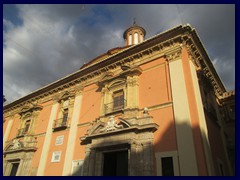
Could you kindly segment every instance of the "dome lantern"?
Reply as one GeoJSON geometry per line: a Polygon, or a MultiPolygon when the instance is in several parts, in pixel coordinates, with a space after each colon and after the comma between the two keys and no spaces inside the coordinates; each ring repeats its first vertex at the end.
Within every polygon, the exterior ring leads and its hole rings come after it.
{"type": "Polygon", "coordinates": [[[133,25],[126,30],[123,35],[124,41],[125,39],[125,44],[126,46],[139,44],[140,43],[144,41],[144,36],[145,38],[146,33],[145,29],[137,25],[135,21],[135,17],[134,20],[133,25]]]}

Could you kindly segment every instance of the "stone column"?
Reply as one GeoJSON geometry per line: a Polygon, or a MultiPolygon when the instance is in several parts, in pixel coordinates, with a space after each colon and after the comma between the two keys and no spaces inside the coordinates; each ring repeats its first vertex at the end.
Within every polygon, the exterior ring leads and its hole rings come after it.
{"type": "Polygon", "coordinates": [[[8,139],[10,133],[11,127],[12,129],[13,119],[13,115],[8,122],[7,127],[4,134],[3,143],[3,151],[5,147],[5,143],[8,139]]]}
{"type": "Polygon", "coordinates": [[[54,99],[53,105],[51,111],[50,117],[48,123],[48,125],[45,137],[44,142],[40,159],[39,168],[38,166],[37,176],[43,176],[44,174],[47,158],[51,141],[52,133],[52,131],[53,123],[57,116],[57,112],[59,104],[56,99],[55,101],[54,99]]]}
{"type": "Polygon", "coordinates": [[[4,174],[4,176],[10,176],[10,173],[12,168],[12,164],[10,162],[6,161],[5,162],[4,168],[5,166],[4,171],[5,169],[4,174]]]}
{"type": "Polygon", "coordinates": [[[95,150],[91,150],[89,154],[89,158],[88,156],[89,160],[89,166],[88,170],[89,174],[87,175],[92,176],[97,175],[95,174],[95,170],[96,158],[95,160],[96,155],[96,151],[95,150]]]}
{"type": "Polygon", "coordinates": [[[139,163],[138,165],[137,150],[137,146],[135,142],[134,141],[131,145],[130,150],[131,154],[130,152],[130,159],[128,159],[128,166],[129,164],[128,170],[129,176],[136,176],[138,175],[137,170],[139,163]]]}
{"type": "Polygon", "coordinates": [[[109,92],[107,87],[104,87],[102,88],[101,97],[102,95],[101,100],[101,109],[100,113],[102,113],[99,115],[103,116],[105,113],[105,104],[109,103],[109,99],[108,95],[109,97],[109,92]]]}
{"type": "Polygon", "coordinates": [[[89,175],[89,171],[90,157],[89,159],[90,155],[90,150],[89,145],[87,145],[85,151],[85,157],[83,165],[83,176],[88,176],[89,175]]]}
{"type": "Polygon", "coordinates": [[[74,103],[73,112],[72,119],[71,117],[71,122],[68,139],[67,144],[66,154],[64,164],[62,175],[70,175],[71,173],[72,160],[73,160],[74,149],[76,138],[77,130],[77,126],[80,115],[81,108],[82,102],[82,87],[78,87],[76,90],[76,95],[74,103]]]}
{"type": "Polygon", "coordinates": [[[21,169],[19,168],[21,171],[17,174],[20,176],[29,176],[30,175],[30,171],[28,170],[30,170],[30,166],[32,161],[32,157],[28,157],[21,160],[21,169]]]}
{"type": "Polygon", "coordinates": [[[6,171],[7,173],[7,167],[9,163],[5,160],[3,160],[3,175],[6,176],[7,175],[6,171]]]}
{"type": "Polygon", "coordinates": [[[207,165],[208,172],[211,176],[215,174],[214,169],[213,160],[211,152],[209,139],[207,126],[206,121],[204,114],[204,111],[203,104],[201,96],[200,89],[201,88],[199,84],[198,79],[194,65],[192,61],[189,61],[190,65],[191,73],[193,82],[193,86],[196,100],[197,107],[199,119],[200,121],[200,127],[203,143],[204,149],[207,165]]]}
{"type": "Polygon", "coordinates": [[[102,169],[103,169],[102,165],[103,167],[103,153],[101,152],[96,152],[95,165],[95,174],[94,175],[98,176],[102,176],[103,174],[102,169]]]}
{"type": "Polygon", "coordinates": [[[195,150],[191,122],[189,106],[187,94],[186,85],[181,57],[181,48],[179,47],[176,51],[172,51],[171,53],[167,55],[167,59],[171,62],[169,62],[170,77],[172,94],[173,102],[174,116],[176,129],[177,147],[178,145],[179,158],[180,174],[184,176],[194,176],[198,175],[198,170],[195,150]]]}
{"type": "Polygon", "coordinates": [[[142,176],[143,174],[143,170],[144,160],[142,154],[143,156],[143,151],[142,144],[137,142],[133,142],[131,145],[130,163],[129,166],[129,175],[132,176],[142,176]]]}
{"type": "Polygon", "coordinates": [[[134,108],[138,108],[139,104],[139,76],[135,75],[134,75],[132,79],[132,107],[134,108]]]}
{"type": "Polygon", "coordinates": [[[153,146],[152,142],[146,142],[144,143],[143,144],[143,154],[142,152],[143,156],[143,175],[146,176],[153,176],[154,174],[154,163],[153,150],[153,146]]]}
{"type": "Polygon", "coordinates": [[[132,104],[133,101],[133,97],[132,96],[133,92],[132,94],[133,89],[132,91],[133,87],[132,82],[132,77],[128,76],[127,79],[127,108],[132,108],[133,106],[133,102],[132,104]]]}

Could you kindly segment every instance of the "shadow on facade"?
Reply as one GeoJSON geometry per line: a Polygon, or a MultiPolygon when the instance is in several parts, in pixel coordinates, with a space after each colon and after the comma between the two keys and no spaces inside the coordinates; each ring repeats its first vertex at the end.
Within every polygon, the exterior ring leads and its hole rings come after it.
{"type": "Polygon", "coordinates": [[[132,131],[123,133],[121,131],[117,132],[113,132],[99,137],[93,138],[89,141],[81,142],[82,145],[85,145],[85,158],[82,163],[75,167],[73,176],[144,176],[152,176],[161,175],[163,172],[162,158],[171,157],[173,161],[173,171],[174,175],[186,176],[187,175],[198,175],[202,176],[215,175],[230,175],[230,172],[228,168],[226,156],[225,157],[221,138],[217,137],[211,133],[209,133],[209,140],[211,144],[211,149],[209,148],[206,136],[202,136],[199,126],[192,129],[188,124],[169,124],[164,130],[159,121],[159,127],[155,132],[149,131],[132,131]],[[156,134],[161,134],[158,138],[156,134]],[[190,163],[195,161],[195,165],[190,163]],[[209,154],[205,155],[207,150],[209,154]],[[136,138],[138,135],[139,139],[136,138]]]}

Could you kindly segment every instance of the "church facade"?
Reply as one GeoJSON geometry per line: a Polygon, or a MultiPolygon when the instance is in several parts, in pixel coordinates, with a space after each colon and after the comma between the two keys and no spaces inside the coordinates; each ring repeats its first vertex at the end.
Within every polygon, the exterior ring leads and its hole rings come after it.
{"type": "Polygon", "coordinates": [[[212,64],[194,28],[189,25],[181,25],[145,40],[146,31],[140,26],[134,24],[124,32],[125,46],[114,48],[83,65],[78,71],[35,91],[30,94],[4,106],[3,137],[3,175],[8,176],[137,176],[191,176],[234,175],[235,123],[234,111],[235,107],[235,91],[227,92],[212,64]]]}

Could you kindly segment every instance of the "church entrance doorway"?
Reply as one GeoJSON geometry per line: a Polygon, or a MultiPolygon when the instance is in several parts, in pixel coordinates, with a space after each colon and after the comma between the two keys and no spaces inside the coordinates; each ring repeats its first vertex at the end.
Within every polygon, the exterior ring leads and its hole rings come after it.
{"type": "Polygon", "coordinates": [[[106,176],[128,176],[128,151],[126,150],[123,151],[107,152],[102,155],[104,155],[103,170],[103,175],[106,176]]]}

